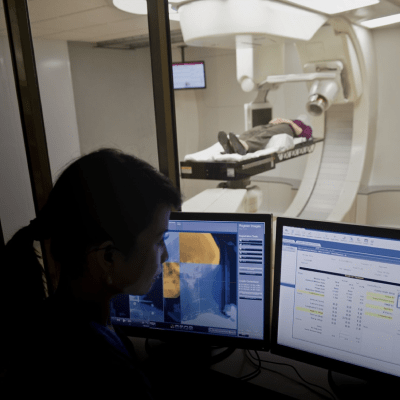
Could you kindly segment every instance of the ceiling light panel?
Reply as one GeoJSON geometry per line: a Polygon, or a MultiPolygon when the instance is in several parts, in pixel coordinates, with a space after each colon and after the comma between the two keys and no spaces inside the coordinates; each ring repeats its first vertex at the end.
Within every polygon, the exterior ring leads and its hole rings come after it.
{"type": "Polygon", "coordinates": [[[299,5],[310,9],[328,14],[335,14],[368,6],[378,4],[380,0],[286,0],[287,2],[299,5]]]}
{"type": "Polygon", "coordinates": [[[383,26],[389,25],[400,22],[400,14],[395,14],[397,15],[392,15],[384,17],[374,19],[367,21],[362,22],[361,25],[362,25],[368,28],[375,28],[383,26]]]}
{"type": "MultiPolygon", "coordinates": [[[[123,11],[130,13],[142,15],[147,15],[147,0],[113,0],[114,6],[123,11]]],[[[169,3],[169,19],[172,20],[179,21],[179,15],[176,9],[171,8],[173,7],[169,3]]]]}

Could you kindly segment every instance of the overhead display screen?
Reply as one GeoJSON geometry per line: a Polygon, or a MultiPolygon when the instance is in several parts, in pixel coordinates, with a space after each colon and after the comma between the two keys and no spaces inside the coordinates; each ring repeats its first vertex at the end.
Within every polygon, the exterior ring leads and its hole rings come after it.
{"type": "Polygon", "coordinates": [[[172,65],[173,71],[173,81],[175,90],[188,89],[202,89],[206,88],[205,69],[205,64],[201,61],[196,62],[175,63],[172,65]]]}

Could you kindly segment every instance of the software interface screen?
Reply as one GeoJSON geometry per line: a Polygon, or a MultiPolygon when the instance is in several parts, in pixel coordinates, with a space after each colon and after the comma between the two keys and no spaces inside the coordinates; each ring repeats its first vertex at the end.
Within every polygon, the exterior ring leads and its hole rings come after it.
{"type": "Polygon", "coordinates": [[[184,221],[170,220],[168,231],[165,235],[165,241],[169,256],[167,261],[163,264],[162,273],[156,280],[150,292],[144,296],[129,296],[129,300],[122,296],[113,299],[111,309],[112,321],[116,324],[159,329],[176,330],[208,334],[264,340],[264,300],[265,224],[261,222],[201,221],[184,221]]]}
{"type": "Polygon", "coordinates": [[[177,64],[173,64],[173,77],[174,89],[205,88],[205,75],[204,64],[201,62],[192,62],[194,63],[177,64]]]}
{"type": "Polygon", "coordinates": [[[400,241],[357,235],[336,233],[285,226],[283,232],[279,312],[278,339],[279,344],[391,374],[400,376],[400,241]]]}

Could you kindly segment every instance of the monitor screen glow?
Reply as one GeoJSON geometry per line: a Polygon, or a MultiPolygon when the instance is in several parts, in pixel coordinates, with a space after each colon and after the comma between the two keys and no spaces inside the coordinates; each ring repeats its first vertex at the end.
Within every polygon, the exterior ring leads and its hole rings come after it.
{"type": "Polygon", "coordinates": [[[271,352],[361,378],[378,375],[383,378],[400,377],[400,231],[389,229],[325,222],[278,218],[276,232],[276,251],[271,352]]]}
{"type": "Polygon", "coordinates": [[[187,341],[191,343],[216,345],[239,348],[269,349],[270,282],[271,240],[272,219],[270,215],[173,212],[171,216],[168,231],[165,236],[165,242],[169,255],[168,260],[163,264],[162,273],[156,280],[151,290],[145,296],[121,295],[113,299],[111,310],[111,320],[113,324],[123,327],[128,335],[142,337],[149,337],[167,341],[172,340],[187,341]]]}

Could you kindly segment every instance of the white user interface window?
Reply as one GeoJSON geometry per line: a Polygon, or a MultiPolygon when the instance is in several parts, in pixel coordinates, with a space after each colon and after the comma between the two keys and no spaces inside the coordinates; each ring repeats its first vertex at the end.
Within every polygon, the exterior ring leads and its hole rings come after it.
{"type": "Polygon", "coordinates": [[[400,376],[400,241],[390,239],[284,226],[283,233],[278,327],[278,344],[390,374],[400,376]]]}

